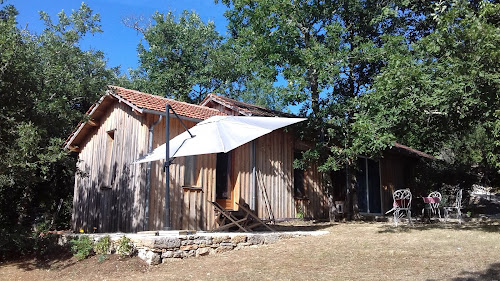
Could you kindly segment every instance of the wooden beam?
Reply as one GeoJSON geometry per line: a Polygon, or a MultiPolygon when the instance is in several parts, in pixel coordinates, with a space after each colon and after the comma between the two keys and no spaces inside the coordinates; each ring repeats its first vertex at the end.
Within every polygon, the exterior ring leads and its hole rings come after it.
{"type": "Polygon", "coordinates": [[[139,111],[134,108],[132,108],[132,112],[137,115],[142,116],[143,114],[143,113],[139,111]]]}
{"type": "Polygon", "coordinates": [[[93,127],[97,127],[101,124],[99,122],[94,119],[90,119],[87,121],[87,125],[88,124],[93,127]]]}
{"type": "Polygon", "coordinates": [[[71,152],[75,152],[77,153],[81,152],[80,147],[75,145],[71,145],[70,144],[69,149],[71,152]]]}

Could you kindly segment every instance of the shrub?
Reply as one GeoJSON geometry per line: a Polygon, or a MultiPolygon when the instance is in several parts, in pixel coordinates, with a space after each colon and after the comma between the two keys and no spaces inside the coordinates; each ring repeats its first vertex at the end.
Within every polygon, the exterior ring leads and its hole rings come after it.
{"type": "Polygon", "coordinates": [[[104,261],[107,257],[108,254],[110,254],[111,246],[111,239],[109,235],[107,235],[103,237],[94,245],[94,251],[98,256],[98,261],[100,262],[104,261]]]}
{"type": "Polygon", "coordinates": [[[130,256],[133,254],[134,248],[134,247],[131,241],[132,240],[125,236],[122,236],[118,241],[117,253],[122,257],[130,256]]]}
{"type": "Polygon", "coordinates": [[[71,242],[72,244],[72,250],[74,254],[74,255],[78,260],[82,260],[86,258],[92,254],[93,248],[93,242],[90,238],[89,236],[80,236],[79,239],[76,239],[71,242]]]}

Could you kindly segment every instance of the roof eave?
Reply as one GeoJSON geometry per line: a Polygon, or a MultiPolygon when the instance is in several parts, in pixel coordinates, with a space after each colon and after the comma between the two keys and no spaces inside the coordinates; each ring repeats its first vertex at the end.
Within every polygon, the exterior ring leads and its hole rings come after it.
{"type": "MultiPolygon", "coordinates": [[[[166,112],[164,111],[160,111],[148,109],[142,109],[142,112],[145,113],[150,114],[166,116],[166,112]]],[[[177,114],[177,115],[180,119],[188,121],[199,122],[203,121],[203,119],[197,118],[189,117],[182,115],[177,114]]]]}
{"type": "MultiPolygon", "coordinates": [[[[76,137],[78,136],[82,129],[86,126],[88,126],[88,122],[85,122],[81,121],[79,125],[78,124],[77,129],[66,142],[64,146],[64,149],[69,150],[71,150],[71,146],[76,137]]],[[[94,105],[92,109],[86,114],[87,116],[92,117],[95,112],[100,108],[100,106],[106,97],[110,96],[114,97],[114,95],[109,95],[108,91],[107,93],[100,98],[94,105]]]]}
{"type": "Polygon", "coordinates": [[[106,90],[106,94],[110,95],[116,98],[121,104],[122,102],[124,103],[131,107],[134,110],[142,114],[144,111],[144,109],[137,106],[131,102],[126,99],[125,99],[119,95],[115,93],[111,90],[106,90]]]}
{"type": "Polygon", "coordinates": [[[212,94],[209,94],[200,104],[200,106],[205,106],[211,101],[215,102],[219,104],[237,112],[242,115],[247,116],[252,116],[252,114],[253,113],[244,111],[243,109],[237,106],[228,104],[220,99],[216,98],[218,97],[212,94]]]}

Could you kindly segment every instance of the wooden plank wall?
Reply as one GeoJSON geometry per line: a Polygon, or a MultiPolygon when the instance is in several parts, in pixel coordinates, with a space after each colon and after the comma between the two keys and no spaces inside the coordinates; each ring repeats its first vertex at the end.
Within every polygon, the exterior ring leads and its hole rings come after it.
{"type": "MultiPolygon", "coordinates": [[[[146,164],[129,165],[136,159],[147,152],[148,128],[159,117],[151,115],[137,115],[127,106],[116,102],[101,121],[101,125],[82,148],[78,167],[83,173],[77,176],[75,182],[74,212],[73,223],[75,231],[81,228],[88,232],[92,232],[95,226],[99,232],[119,231],[132,232],[144,230],[145,184],[146,164]],[[107,131],[112,129],[116,129],[114,137],[114,164],[112,168],[115,173],[114,185],[109,189],[99,189],[103,176],[107,131]]],[[[256,210],[260,218],[269,217],[263,194],[264,186],[275,218],[296,218],[298,211],[298,204],[293,195],[293,158],[294,142],[291,135],[281,129],[256,140],[256,169],[257,173],[256,196],[256,210]]],[[[189,229],[206,230],[214,227],[214,209],[207,201],[215,201],[216,161],[216,154],[196,156],[197,185],[193,187],[184,187],[185,157],[176,158],[170,168],[170,212],[172,229],[189,229]]],[[[252,144],[248,143],[233,151],[233,169],[231,177],[237,203],[240,198],[250,204],[253,196],[251,189],[253,179],[252,172],[252,144]]],[[[152,165],[148,230],[163,230],[165,209],[165,174],[163,170],[163,161],[154,161],[152,165]]],[[[305,185],[309,200],[301,203],[307,218],[323,218],[328,215],[328,206],[326,198],[322,191],[320,174],[313,168],[305,172],[305,185]]],[[[154,128],[153,149],[165,142],[165,118],[154,128]]],[[[170,133],[171,139],[184,131],[179,121],[171,117],[170,122],[170,133]]],[[[183,121],[188,127],[195,126],[195,122],[183,121]]],[[[235,203],[232,209],[238,209],[235,203]]]]}
{"type": "MultiPolygon", "coordinates": [[[[266,190],[270,205],[275,218],[290,218],[295,217],[295,209],[293,197],[293,170],[292,166],[293,160],[293,140],[290,135],[283,132],[283,130],[277,130],[256,140],[256,169],[257,173],[256,210],[259,217],[268,217],[268,213],[263,194],[263,190],[266,190]]],[[[242,194],[250,194],[250,191],[246,191],[242,194]]]]}
{"type": "MultiPolygon", "coordinates": [[[[294,142],[290,134],[279,130],[256,140],[256,169],[258,177],[256,189],[256,209],[258,216],[263,218],[268,217],[268,213],[263,196],[263,187],[265,186],[270,205],[275,217],[280,219],[295,218],[298,211],[296,202],[293,195],[293,154],[294,142]]],[[[197,188],[184,188],[184,157],[176,158],[170,168],[171,177],[170,188],[172,228],[177,229],[193,229],[204,230],[211,229],[214,225],[214,211],[208,201],[215,201],[215,180],[216,154],[196,156],[196,161],[198,180],[197,188]]],[[[247,143],[233,151],[231,182],[234,187],[235,203],[242,199],[250,205],[253,196],[251,188],[253,178],[252,173],[252,143],[247,143]]],[[[322,190],[320,173],[315,168],[305,172],[305,183],[309,199],[306,203],[306,218],[326,218],[328,214],[328,208],[327,199],[322,190]]],[[[164,174],[161,168],[161,162],[153,165],[153,174],[150,200],[151,204],[149,225],[151,229],[162,229],[164,221],[164,174]]],[[[164,129],[158,129],[155,133],[154,143],[158,145],[164,142],[164,129]]],[[[174,120],[171,124],[171,136],[176,135],[184,130],[178,124],[174,125],[174,120]]],[[[237,211],[238,207],[234,202],[233,208],[237,211]]],[[[159,124],[158,128],[164,128],[163,124],[159,124]]],[[[188,122],[188,127],[195,124],[188,122]]]]}
{"type": "MultiPolygon", "coordinates": [[[[185,158],[181,157],[175,159],[170,167],[170,209],[171,225],[172,229],[194,229],[201,230],[213,225],[214,217],[214,211],[208,204],[207,200],[215,201],[215,178],[216,156],[215,154],[196,156],[196,172],[198,181],[196,187],[184,188],[184,176],[185,168],[184,164],[185,158]]],[[[155,161],[152,166],[152,172],[150,200],[149,230],[155,230],[162,229],[164,225],[165,205],[165,175],[162,161],[155,161]]],[[[155,129],[153,141],[154,148],[165,142],[165,124],[164,120],[155,129]]],[[[171,118],[170,123],[170,139],[185,131],[178,119],[171,118]]],[[[187,127],[195,126],[195,122],[187,121],[183,121],[187,127]]]]}
{"type": "Polygon", "coordinates": [[[121,103],[113,102],[107,114],[99,120],[100,124],[86,142],[82,145],[77,166],[79,170],[75,178],[73,213],[73,228],[77,231],[82,229],[86,232],[112,232],[116,231],[131,232],[142,230],[142,219],[144,215],[144,196],[145,168],[138,165],[130,165],[140,154],[144,154],[147,148],[147,135],[148,127],[144,116],[137,115],[132,112],[131,108],[121,103]],[[111,180],[113,184],[108,188],[101,188],[105,177],[103,173],[105,164],[106,144],[109,137],[107,132],[114,129],[113,153],[112,162],[110,166],[111,180]]]}
{"type": "MultiPolygon", "coordinates": [[[[294,198],[293,170],[294,142],[292,135],[281,130],[276,131],[257,139],[256,166],[258,172],[257,189],[257,212],[260,217],[267,217],[268,215],[262,191],[263,187],[266,188],[272,211],[275,217],[281,219],[296,218],[300,208],[303,211],[306,218],[310,218],[319,219],[328,217],[328,203],[327,198],[323,190],[321,176],[316,167],[309,169],[304,172],[304,184],[308,200],[299,200],[294,198]]],[[[250,194],[246,190],[243,194],[250,194]]]]}
{"type": "Polygon", "coordinates": [[[381,179],[382,199],[382,211],[383,213],[392,208],[393,200],[392,195],[395,190],[409,188],[412,192],[414,197],[417,196],[414,184],[414,168],[415,164],[413,158],[394,153],[386,152],[380,162],[381,179]]]}

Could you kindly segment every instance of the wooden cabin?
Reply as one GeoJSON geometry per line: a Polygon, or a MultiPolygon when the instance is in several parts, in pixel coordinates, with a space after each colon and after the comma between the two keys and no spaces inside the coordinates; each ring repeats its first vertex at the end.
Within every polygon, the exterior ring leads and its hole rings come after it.
{"type": "MultiPolygon", "coordinates": [[[[383,215],[393,207],[393,191],[400,189],[410,189],[414,197],[418,196],[424,191],[424,187],[417,186],[415,182],[416,174],[416,169],[418,162],[424,159],[431,160],[436,159],[432,156],[396,142],[392,148],[383,151],[381,159],[375,159],[359,156],[357,160],[357,170],[349,172],[354,173],[355,177],[346,176],[345,170],[334,174],[333,179],[334,197],[338,200],[341,206],[346,200],[346,181],[352,178],[355,178],[354,189],[355,196],[354,201],[359,212],[363,215],[383,215]]],[[[344,210],[348,207],[344,205],[344,210]]]]}
{"type": "MultiPolygon", "coordinates": [[[[163,116],[167,102],[179,116],[187,128],[214,115],[287,116],[286,114],[212,94],[207,96],[199,106],[115,86],[108,86],[106,93],[88,112],[88,121],[81,122],[66,142],[65,148],[79,155],[75,180],[72,223],[74,231],[97,232],[133,232],[162,229],[164,225],[165,203],[165,175],[162,161],[140,164],[131,163],[166,141],[165,120],[163,116]]],[[[293,170],[293,160],[302,147],[294,139],[292,133],[280,129],[226,153],[181,157],[175,159],[170,167],[170,212],[172,229],[187,229],[208,230],[214,227],[215,212],[209,201],[216,201],[225,208],[238,210],[237,202],[244,201],[262,218],[268,218],[270,210],[277,220],[304,217],[316,219],[328,218],[328,201],[322,186],[321,176],[317,169],[303,170],[293,170]]],[[[180,121],[170,117],[170,139],[184,131],[180,121]]]]}

